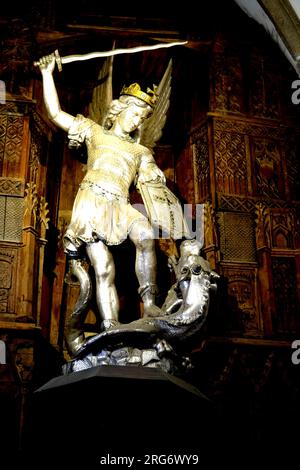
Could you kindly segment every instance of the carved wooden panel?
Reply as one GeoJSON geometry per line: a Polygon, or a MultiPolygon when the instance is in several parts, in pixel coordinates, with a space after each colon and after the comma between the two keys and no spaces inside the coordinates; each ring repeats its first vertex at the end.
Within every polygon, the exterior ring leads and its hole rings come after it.
{"type": "Polygon", "coordinates": [[[2,169],[4,157],[5,143],[5,138],[7,126],[7,116],[5,115],[1,115],[0,113],[0,158],[1,172],[2,174],[2,169]]]}
{"type": "Polygon", "coordinates": [[[257,285],[257,268],[248,268],[242,265],[238,265],[226,266],[222,265],[222,274],[226,277],[228,284],[228,301],[231,313],[233,314],[231,329],[236,329],[248,334],[257,334],[261,332],[261,324],[259,306],[259,301],[257,285]]]}
{"type": "Polygon", "coordinates": [[[24,193],[24,180],[22,179],[4,177],[0,177],[0,195],[17,196],[23,197],[24,193]]]}
{"type": "Polygon", "coordinates": [[[298,134],[290,136],[290,138],[285,141],[285,154],[287,169],[287,175],[289,186],[290,198],[293,200],[300,200],[300,135],[298,134]]]}
{"type": "Polygon", "coordinates": [[[16,177],[21,176],[21,164],[22,148],[24,133],[24,117],[21,116],[0,114],[0,176],[16,177]]]}
{"type": "Polygon", "coordinates": [[[248,173],[248,166],[245,140],[244,136],[235,132],[227,132],[216,130],[214,136],[216,179],[216,191],[218,191],[229,194],[246,195],[248,192],[248,181],[251,177],[248,173]]]}
{"type": "Polygon", "coordinates": [[[27,180],[31,183],[36,185],[37,183],[38,174],[39,166],[39,157],[42,153],[42,144],[40,136],[41,134],[38,133],[33,129],[32,128],[31,141],[29,157],[28,174],[27,180]]]}
{"type": "Polygon", "coordinates": [[[297,216],[294,209],[274,208],[269,208],[259,202],[256,207],[256,245],[257,249],[265,247],[275,251],[273,252],[285,250],[290,253],[297,247],[298,241],[298,230],[297,216]]]}
{"type": "Polygon", "coordinates": [[[255,195],[259,197],[285,199],[285,184],[284,173],[282,164],[283,160],[282,143],[287,135],[287,128],[282,128],[249,122],[238,119],[224,119],[216,118],[214,122],[214,141],[216,184],[216,191],[226,195],[248,196],[255,195]]]}
{"type": "Polygon", "coordinates": [[[272,139],[275,140],[282,139],[286,136],[287,128],[283,126],[275,126],[270,123],[267,124],[264,120],[262,123],[248,119],[247,120],[243,120],[235,116],[233,120],[233,118],[228,119],[219,117],[214,119],[214,127],[216,131],[228,132],[232,132],[240,134],[244,134],[249,136],[272,139]]]}
{"type": "Polygon", "coordinates": [[[5,241],[20,242],[22,238],[23,208],[24,210],[23,198],[16,197],[4,196],[0,195],[0,240],[5,241]]]}
{"type": "Polygon", "coordinates": [[[4,240],[5,232],[5,225],[6,209],[6,198],[4,197],[0,197],[0,240],[4,240]]]}
{"type": "Polygon", "coordinates": [[[258,203],[256,206],[256,221],[255,219],[256,225],[255,231],[256,239],[256,249],[258,250],[262,248],[266,248],[271,249],[271,228],[270,215],[270,211],[263,203],[258,203]]]}
{"type": "Polygon", "coordinates": [[[297,274],[295,258],[293,257],[285,257],[272,257],[272,271],[274,290],[276,309],[276,319],[274,319],[274,330],[278,333],[284,333],[296,331],[300,331],[299,301],[297,294],[297,274]]]}
{"type": "MultiPolygon", "coordinates": [[[[256,204],[261,203],[267,207],[286,208],[290,208],[291,204],[289,201],[277,199],[277,200],[262,197],[245,197],[237,196],[225,195],[221,193],[217,193],[218,201],[218,206],[220,210],[227,210],[241,212],[255,212],[256,204]]],[[[298,203],[295,204],[295,208],[298,203]]]]}
{"type": "Polygon", "coordinates": [[[221,193],[217,193],[218,201],[218,206],[220,210],[228,211],[233,211],[250,213],[255,210],[255,199],[253,198],[238,196],[225,195],[221,193]]]}
{"type": "Polygon", "coordinates": [[[15,288],[17,280],[17,253],[16,249],[10,249],[4,246],[0,246],[0,314],[7,313],[15,313],[15,288]]]}
{"type": "MultiPolygon", "coordinates": [[[[36,187],[39,194],[43,194],[45,190],[46,180],[45,182],[46,176],[47,162],[49,150],[49,144],[47,136],[45,134],[36,124],[32,126],[31,135],[31,141],[29,157],[29,163],[27,171],[27,179],[32,183],[36,184],[36,187]]],[[[59,159],[59,155],[52,156],[57,159],[56,166],[60,165],[59,159]]]]}
{"type": "Polygon", "coordinates": [[[28,116],[33,104],[33,102],[29,101],[24,101],[23,102],[22,97],[20,101],[11,101],[7,100],[5,104],[1,105],[0,110],[0,115],[5,115],[9,114],[11,115],[28,116]]]}
{"type": "Polygon", "coordinates": [[[285,209],[270,209],[270,214],[272,237],[272,248],[287,249],[292,250],[295,246],[295,242],[294,238],[295,234],[295,221],[293,212],[285,209]]]}
{"type": "Polygon", "coordinates": [[[0,254],[0,291],[0,312],[7,312],[8,306],[8,298],[12,283],[12,265],[11,260],[7,255],[7,258],[3,255],[0,254]]]}
{"type": "Polygon", "coordinates": [[[195,202],[201,202],[205,201],[210,193],[209,166],[208,136],[207,122],[196,131],[192,136],[192,146],[193,158],[194,176],[195,198],[195,202]]]}
{"type": "Polygon", "coordinates": [[[280,102],[281,82],[280,84],[281,76],[277,66],[266,59],[258,49],[254,49],[252,55],[249,72],[250,73],[249,80],[249,105],[252,116],[256,116],[270,118],[279,118],[280,112],[280,102]]]}
{"type": "Polygon", "coordinates": [[[219,212],[217,216],[220,236],[220,246],[222,259],[228,261],[235,261],[247,263],[248,262],[255,262],[256,258],[254,234],[254,222],[252,216],[248,214],[227,212],[219,212]]]}
{"type": "Polygon", "coordinates": [[[225,40],[220,35],[215,42],[214,47],[214,59],[212,63],[211,74],[211,94],[210,109],[214,111],[219,111],[244,112],[244,98],[243,75],[241,60],[241,53],[236,46],[237,45],[225,40]]]}
{"type": "Polygon", "coordinates": [[[255,189],[256,187],[255,193],[260,196],[272,198],[284,198],[284,183],[281,165],[282,157],[280,149],[279,142],[267,139],[254,139],[251,141],[252,145],[252,157],[254,169],[255,189]]]}
{"type": "Polygon", "coordinates": [[[1,77],[6,83],[6,88],[8,92],[14,95],[20,95],[23,97],[31,97],[31,89],[30,84],[32,60],[35,40],[31,21],[24,19],[24,15],[17,15],[11,20],[3,23],[1,27],[1,50],[0,69],[1,77]]]}

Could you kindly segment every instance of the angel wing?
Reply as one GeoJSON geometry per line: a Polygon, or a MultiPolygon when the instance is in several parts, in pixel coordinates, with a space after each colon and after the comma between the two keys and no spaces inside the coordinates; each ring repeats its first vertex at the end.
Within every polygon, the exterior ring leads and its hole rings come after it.
{"type": "Polygon", "coordinates": [[[112,82],[113,64],[113,57],[108,57],[103,64],[98,76],[97,84],[93,91],[92,100],[89,106],[89,113],[88,117],[98,124],[102,125],[106,114],[109,107],[113,98],[112,82]]]}
{"type": "Polygon", "coordinates": [[[157,89],[156,92],[158,95],[158,100],[153,113],[150,118],[146,120],[141,130],[140,143],[152,151],[152,150],[161,136],[163,128],[165,124],[168,110],[170,102],[171,84],[172,63],[172,59],[170,59],[169,63],[157,89]]]}

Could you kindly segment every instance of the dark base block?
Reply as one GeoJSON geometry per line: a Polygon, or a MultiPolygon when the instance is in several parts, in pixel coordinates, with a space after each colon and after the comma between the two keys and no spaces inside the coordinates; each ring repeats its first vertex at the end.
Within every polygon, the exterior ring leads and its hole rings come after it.
{"type": "Polygon", "coordinates": [[[106,366],[93,368],[52,379],[35,393],[34,402],[34,417],[31,435],[35,450],[47,460],[55,464],[72,463],[74,469],[82,461],[98,468],[103,459],[121,456],[132,456],[142,464],[147,455],[163,455],[167,456],[182,455],[197,456],[199,463],[213,459],[213,450],[218,428],[216,415],[213,404],[197,389],[185,382],[160,370],[133,366],[106,366]]]}

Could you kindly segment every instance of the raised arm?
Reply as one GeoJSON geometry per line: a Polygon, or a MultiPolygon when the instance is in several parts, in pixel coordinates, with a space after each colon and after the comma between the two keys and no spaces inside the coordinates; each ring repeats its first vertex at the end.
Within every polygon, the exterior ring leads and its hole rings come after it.
{"type": "Polygon", "coordinates": [[[40,68],[43,80],[43,92],[44,100],[47,112],[50,119],[59,127],[66,131],[69,130],[74,120],[73,116],[61,110],[59,101],[55,85],[53,78],[53,73],[55,66],[55,58],[54,54],[52,54],[47,56],[43,57],[39,60],[39,68],[40,68]]]}

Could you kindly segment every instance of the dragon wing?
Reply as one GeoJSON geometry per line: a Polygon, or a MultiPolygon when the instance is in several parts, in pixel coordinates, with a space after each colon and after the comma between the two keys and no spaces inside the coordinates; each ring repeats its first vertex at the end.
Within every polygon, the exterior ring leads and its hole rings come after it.
{"type": "Polygon", "coordinates": [[[102,67],[99,73],[97,83],[93,91],[92,100],[89,106],[89,113],[88,118],[89,118],[98,124],[103,125],[104,118],[111,103],[113,98],[112,82],[113,64],[113,57],[108,57],[104,62],[102,67]]]}
{"type": "Polygon", "coordinates": [[[158,94],[158,99],[152,115],[145,122],[141,130],[140,143],[152,151],[152,150],[161,136],[163,128],[165,124],[168,110],[170,102],[171,84],[172,63],[172,59],[170,59],[169,63],[157,89],[156,90],[156,94],[158,94]]]}

